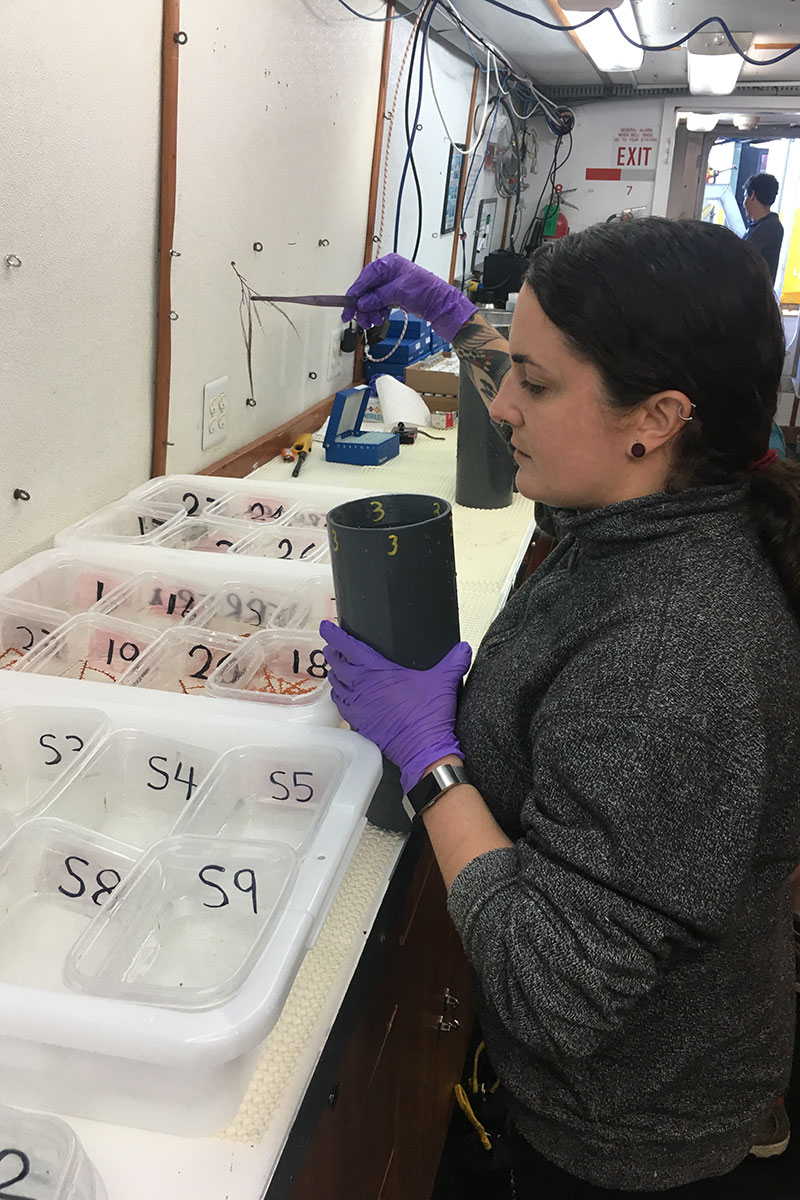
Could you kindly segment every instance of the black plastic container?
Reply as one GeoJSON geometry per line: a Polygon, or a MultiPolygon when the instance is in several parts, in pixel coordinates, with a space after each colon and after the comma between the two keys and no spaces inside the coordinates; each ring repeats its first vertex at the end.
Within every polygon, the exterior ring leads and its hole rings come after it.
{"type": "Polygon", "coordinates": [[[474,387],[464,387],[462,382],[459,387],[456,482],[456,502],[466,507],[492,509],[507,507],[511,504],[517,467],[507,441],[491,419],[484,402],[474,387]]]}
{"type": "MultiPolygon", "coordinates": [[[[423,671],[434,666],[460,639],[451,507],[447,501],[431,495],[397,494],[364,498],[336,506],[327,516],[334,587],[340,626],[398,664],[423,671]]],[[[398,769],[384,759],[384,773],[367,814],[370,820],[383,828],[406,831],[411,827],[401,807],[402,792],[398,769]]]]}

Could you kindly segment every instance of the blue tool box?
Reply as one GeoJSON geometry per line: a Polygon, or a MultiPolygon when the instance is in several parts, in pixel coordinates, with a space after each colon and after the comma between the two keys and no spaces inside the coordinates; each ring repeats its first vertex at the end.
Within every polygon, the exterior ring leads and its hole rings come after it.
{"type": "Polygon", "coordinates": [[[362,430],[362,423],[370,395],[370,388],[361,386],[342,390],[336,394],[329,419],[323,443],[327,461],[364,465],[380,465],[399,454],[399,435],[395,433],[362,430]]]}

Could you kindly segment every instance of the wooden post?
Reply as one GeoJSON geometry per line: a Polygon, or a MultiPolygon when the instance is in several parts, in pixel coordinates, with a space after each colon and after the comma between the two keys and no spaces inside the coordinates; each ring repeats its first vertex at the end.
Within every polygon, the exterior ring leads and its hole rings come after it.
{"type": "Polygon", "coordinates": [[[180,46],[175,39],[179,32],[180,0],[163,0],[161,142],[160,165],[160,207],[158,257],[158,293],[155,401],[151,475],[165,474],[168,447],[171,363],[171,252],[175,217],[178,84],[180,46]]]}
{"type": "MultiPolygon", "coordinates": [[[[449,282],[454,284],[457,257],[460,240],[460,230],[466,178],[466,171],[462,169],[457,202],[456,217],[456,228],[453,235],[453,244],[451,258],[449,282]]],[[[474,138],[473,129],[473,124],[479,75],[479,69],[476,64],[474,70],[465,141],[465,146],[469,146],[471,142],[471,134],[474,138]]],[[[487,89],[490,84],[487,77],[487,89]]]]}

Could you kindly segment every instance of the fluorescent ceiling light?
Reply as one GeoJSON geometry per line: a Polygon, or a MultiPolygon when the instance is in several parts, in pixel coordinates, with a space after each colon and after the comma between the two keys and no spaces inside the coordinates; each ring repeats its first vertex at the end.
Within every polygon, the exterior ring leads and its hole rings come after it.
{"type": "MultiPolygon", "coordinates": [[[[622,36],[610,13],[604,14],[575,32],[599,71],[608,73],[637,71],[643,65],[644,51],[628,42],[622,36]]],[[[604,7],[614,9],[614,14],[627,35],[637,42],[641,41],[631,0],[610,0],[605,5],[599,0],[567,0],[567,6],[561,6],[564,15],[570,25],[576,25],[604,7]]]]}
{"type": "Polygon", "coordinates": [[[733,117],[733,123],[737,129],[744,131],[755,129],[760,124],[760,116],[757,114],[735,114],[733,117]]]}
{"type": "MultiPolygon", "coordinates": [[[[736,86],[743,64],[741,56],[733,50],[724,34],[718,33],[694,35],[687,44],[688,79],[690,93],[697,95],[726,95],[732,93],[736,86]]],[[[753,33],[734,33],[733,37],[745,53],[749,51],[753,38],[753,33]]]]}
{"type": "Polygon", "coordinates": [[[688,112],[686,115],[686,123],[688,131],[697,132],[707,132],[713,130],[716,126],[719,120],[720,114],[688,112]]]}

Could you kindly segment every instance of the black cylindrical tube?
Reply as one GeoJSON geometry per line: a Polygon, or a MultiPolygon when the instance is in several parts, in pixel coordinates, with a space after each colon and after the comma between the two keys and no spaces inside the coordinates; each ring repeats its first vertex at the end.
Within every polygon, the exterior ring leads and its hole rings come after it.
{"type": "MultiPolygon", "coordinates": [[[[430,495],[398,494],[363,498],[337,506],[328,513],[327,520],[338,620],[342,628],[401,666],[425,671],[436,664],[460,639],[451,507],[447,501],[430,495]]],[[[385,763],[384,777],[376,790],[367,818],[384,828],[406,831],[410,826],[400,804],[402,795],[397,768],[385,763]]]]}
{"type": "Polygon", "coordinates": [[[506,442],[491,419],[483,399],[474,387],[460,384],[457,444],[456,489],[456,502],[467,507],[492,509],[510,506],[513,498],[513,487],[517,466],[506,442]]]}
{"type": "Polygon", "coordinates": [[[358,499],[340,505],[328,512],[327,519],[337,616],[341,627],[399,665],[425,670],[436,664],[460,638],[451,509],[447,501],[430,495],[398,494],[358,499]]]}

